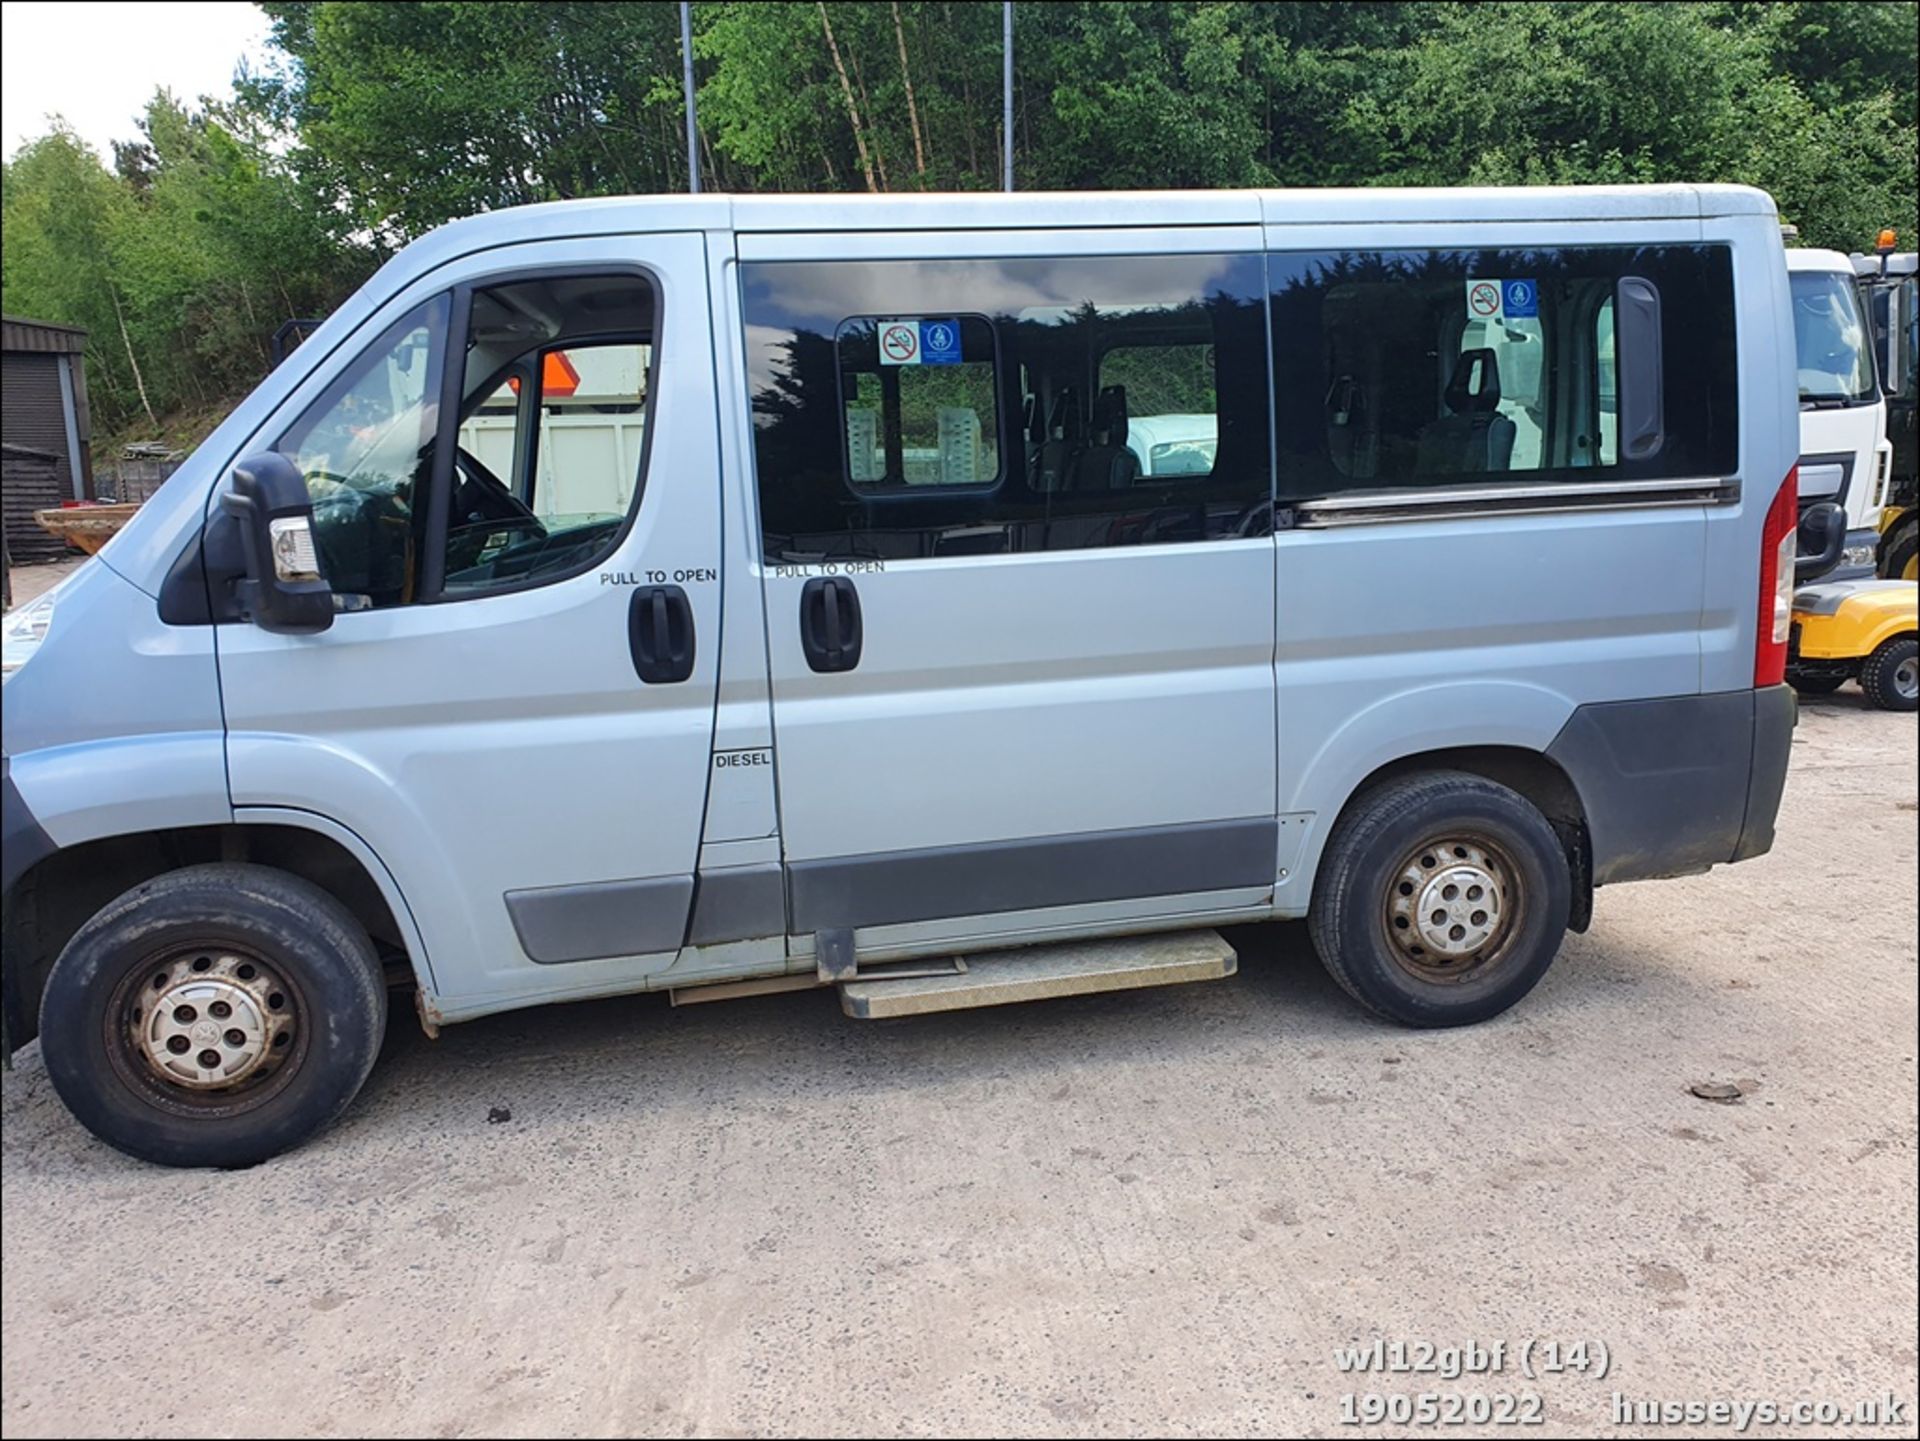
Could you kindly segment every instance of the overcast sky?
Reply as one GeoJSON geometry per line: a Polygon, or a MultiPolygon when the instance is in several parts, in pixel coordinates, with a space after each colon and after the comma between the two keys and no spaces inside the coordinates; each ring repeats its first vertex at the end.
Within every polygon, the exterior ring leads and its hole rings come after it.
{"type": "Polygon", "coordinates": [[[24,141],[44,133],[48,114],[59,113],[111,164],[110,141],[132,139],[138,132],[138,118],[155,89],[164,86],[189,105],[204,95],[227,96],[235,67],[244,55],[257,62],[267,51],[268,21],[255,5],[239,0],[126,3],[68,3],[64,0],[0,0],[0,142],[10,158],[24,141]]]}

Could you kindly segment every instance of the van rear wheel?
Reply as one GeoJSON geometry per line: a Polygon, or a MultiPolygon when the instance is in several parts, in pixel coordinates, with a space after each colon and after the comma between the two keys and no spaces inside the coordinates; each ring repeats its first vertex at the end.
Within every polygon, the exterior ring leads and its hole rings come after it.
{"type": "Polygon", "coordinates": [[[101,1140],[141,1159],[176,1166],[244,1167],[262,1161],[309,1138],[342,1112],[366,1079],[385,1031],[386,999],[381,966],[365,930],[338,900],[304,880],[260,865],[221,864],[190,867],[141,883],[102,909],[69,941],[49,975],[41,1010],[41,1046],[51,1082],[72,1113],[101,1140]]]}
{"type": "Polygon", "coordinates": [[[1530,991],[1553,961],[1567,929],[1572,885],[1564,850],[1551,824],[1528,800],[1509,788],[1465,772],[1433,772],[1388,783],[1356,798],[1334,828],[1308,916],[1314,944],[1329,973],[1351,996],[1376,1013],[1409,1026],[1438,1027],[1470,1024],[1500,1014],[1530,991]]]}

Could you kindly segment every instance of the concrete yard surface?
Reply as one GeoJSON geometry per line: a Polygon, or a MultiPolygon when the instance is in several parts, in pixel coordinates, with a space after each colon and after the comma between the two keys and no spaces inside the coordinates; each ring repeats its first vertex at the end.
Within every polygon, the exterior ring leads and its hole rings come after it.
{"type": "Polygon", "coordinates": [[[1614,1402],[1905,1402],[1896,1427],[1798,1426],[1791,1435],[1912,1434],[1916,1386],[1916,719],[1874,712],[1851,690],[1803,709],[1776,848],[1769,857],[1693,879],[1610,888],[1537,992],[1501,1019],[1469,1030],[1415,1034],[1366,1018],[1319,971],[1299,925],[1233,931],[1240,972],[1225,981],[874,1023],[847,1020],[829,990],[673,1009],[662,996],[556,1007],[456,1026],[431,1043],[397,1006],[382,1064],[342,1123],[303,1150],[243,1173],[172,1172],[130,1161],[89,1138],[54,1099],[36,1049],[4,1080],[4,1431],[8,1435],[1080,1435],[1345,1434],[1342,1397],[1437,1395],[1464,1407],[1537,1396],[1543,1424],[1501,1434],[1645,1434],[1614,1402]],[[1342,1372],[1334,1352],[1376,1341],[1504,1348],[1501,1370],[1458,1376],[1342,1372]],[[1547,1345],[1580,1343],[1586,1368],[1547,1373],[1547,1345]],[[1739,1086],[1731,1104],[1697,1098],[1696,1082],[1739,1086]]]}
{"type": "Polygon", "coordinates": [[[10,608],[18,608],[31,602],[62,581],[89,558],[74,556],[62,560],[26,565],[15,565],[10,568],[9,583],[12,604],[10,608]]]}

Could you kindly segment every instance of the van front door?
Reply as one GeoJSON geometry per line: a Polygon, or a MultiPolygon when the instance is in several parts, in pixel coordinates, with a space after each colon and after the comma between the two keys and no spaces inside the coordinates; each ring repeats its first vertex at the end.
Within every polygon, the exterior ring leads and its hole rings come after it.
{"type": "Polygon", "coordinates": [[[233,802],[244,818],[278,817],[351,832],[389,869],[423,940],[440,1008],[451,1017],[529,998],[629,989],[671,962],[684,940],[702,819],[719,654],[719,496],[704,255],[699,236],[659,235],[496,249],[443,268],[399,293],[290,397],[247,448],[288,454],[308,479],[322,564],[342,609],[324,634],[284,637],[247,625],[222,625],[218,637],[233,802]]]}
{"type": "Polygon", "coordinates": [[[1263,274],[1257,230],[1184,233],[1171,255],[1166,234],[945,236],[981,259],[845,259],[849,237],[765,237],[783,252],[741,267],[747,362],[753,405],[779,798],[793,932],[803,938],[850,929],[862,955],[902,953],[939,944],[1258,909],[1271,894],[1275,872],[1274,620],[1263,274]]]}

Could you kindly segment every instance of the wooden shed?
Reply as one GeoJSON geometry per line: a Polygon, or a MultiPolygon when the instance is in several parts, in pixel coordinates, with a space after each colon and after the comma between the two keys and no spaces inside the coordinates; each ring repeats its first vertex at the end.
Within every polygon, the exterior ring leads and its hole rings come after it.
{"type": "Polygon", "coordinates": [[[0,509],[4,514],[4,534],[7,559],[10,564],[29,564],[58,559],[67,554],[67,542],[40,527],[34,520],[35,511],[59,506],[62,501],[61,473],[62,457],[55,452],[9,443],[0,444],[0,509]]]}
{"type": "Polygon", "coordinates": [[[0,318],[0,438],[8,445],[52,454],[57,462],[58,494],[52,504],[64,499],[91,499],[95,494],[89,454],[90,426],[84,368],[85,330],[8,316],[0,318]]]}

